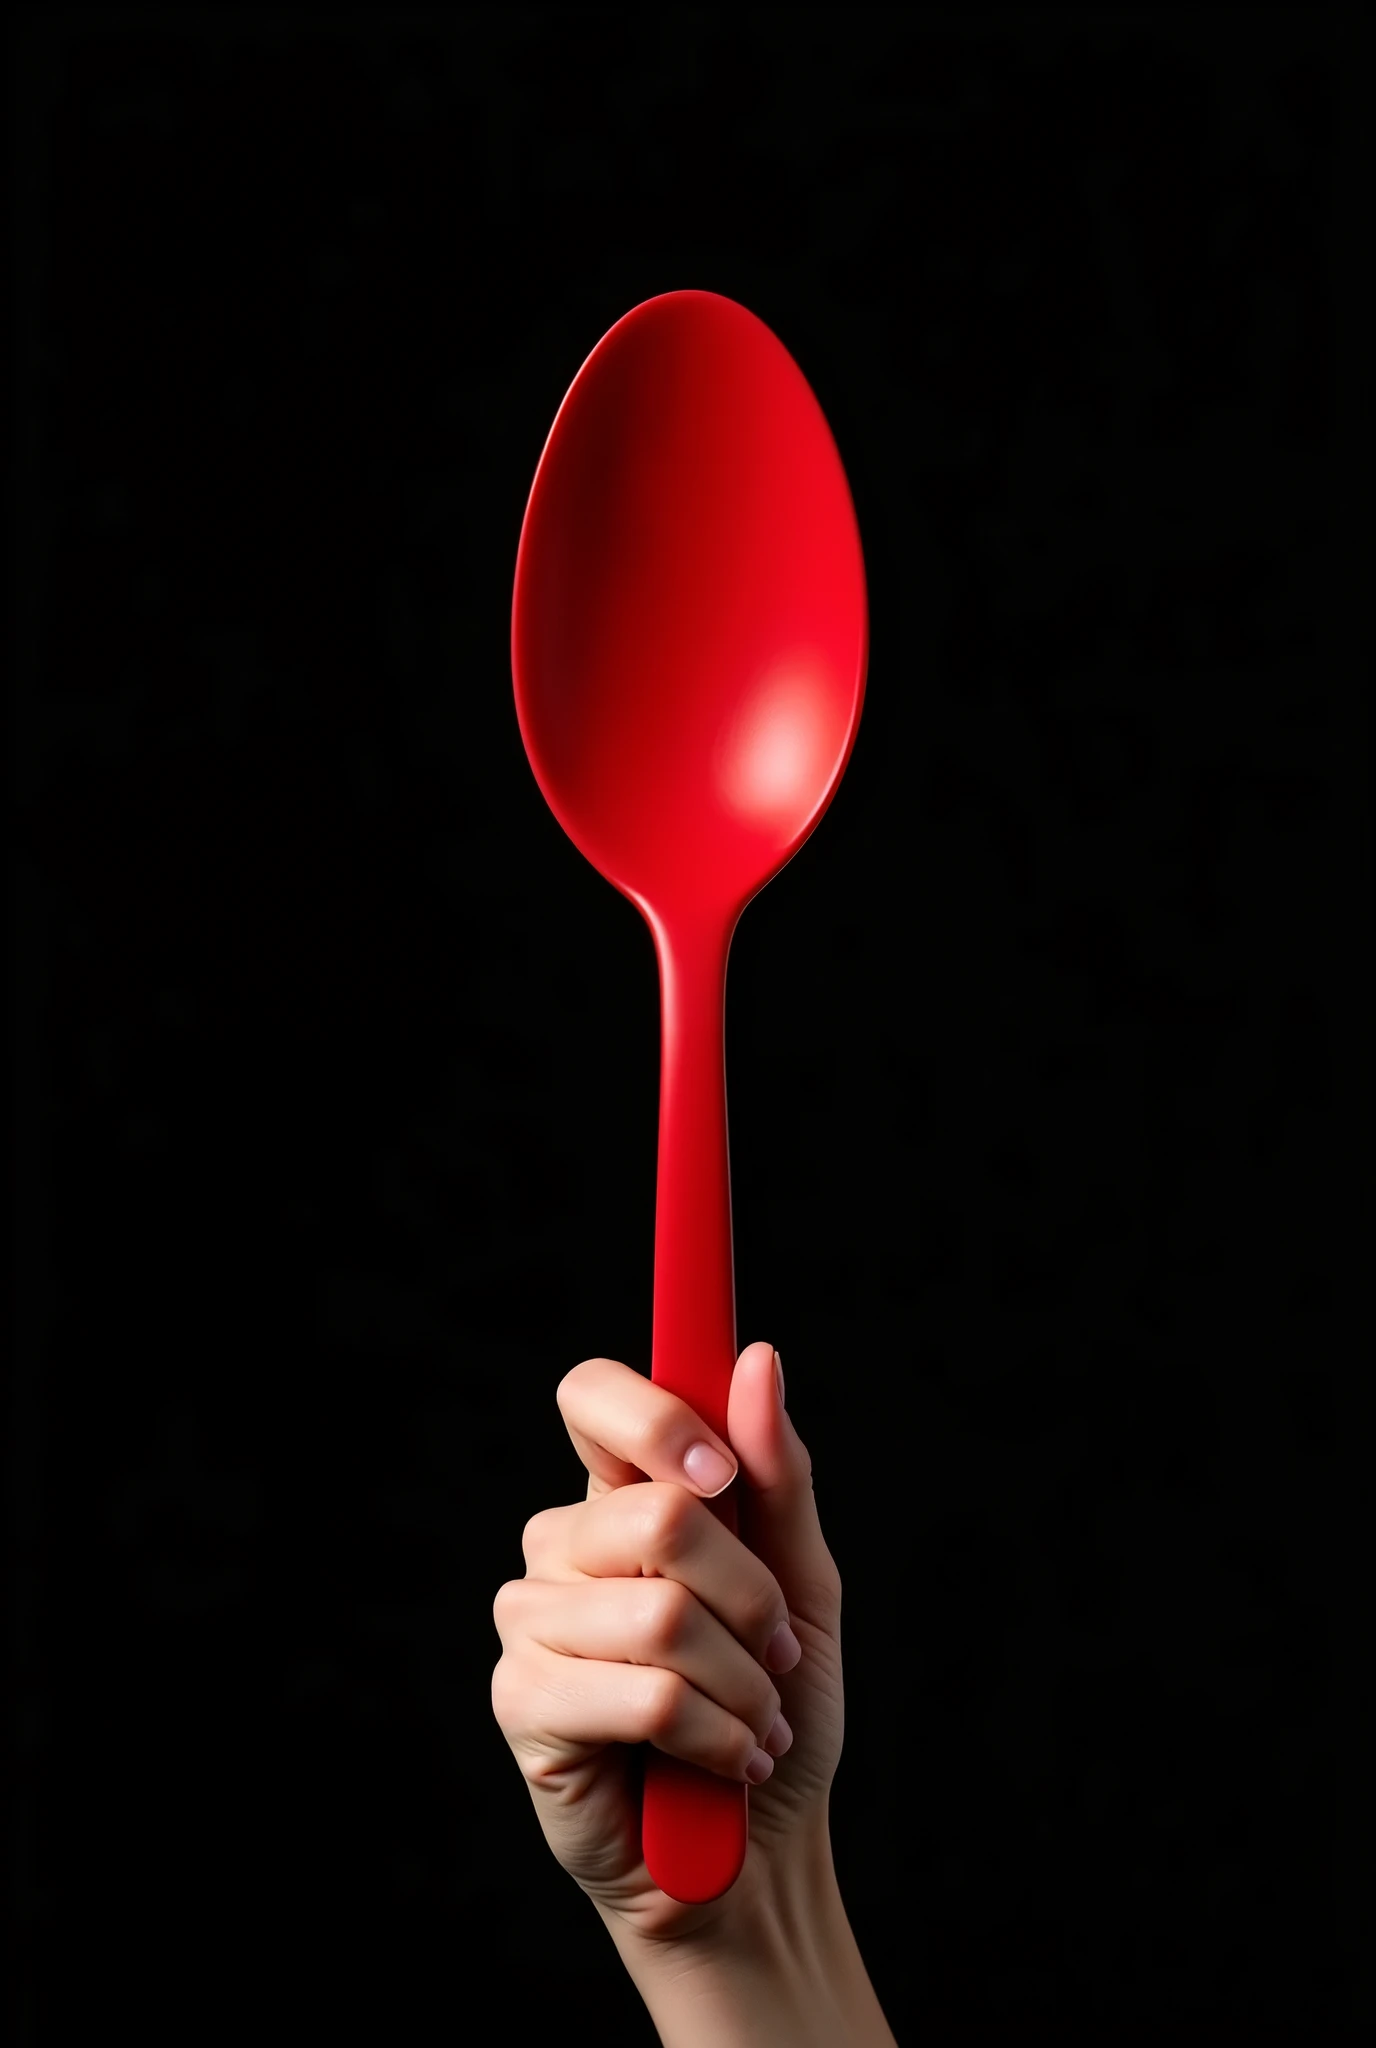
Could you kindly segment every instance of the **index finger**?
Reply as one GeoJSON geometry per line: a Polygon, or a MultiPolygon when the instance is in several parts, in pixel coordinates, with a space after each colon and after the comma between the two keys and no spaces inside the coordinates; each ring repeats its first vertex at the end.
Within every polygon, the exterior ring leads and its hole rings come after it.
{"type": "Polygon", "coordinates": [[[726,1443],[704,1424],[688,1403],[619,1361],[599,1357],[580,1362],[560,1381],[556,1398],[571,1439],[589,1474],[588,1500],[645,1479],[674,1481],[702,1499],[710,1499],[723,1492],[735,1476],[739,1464],[726,1443]]]}

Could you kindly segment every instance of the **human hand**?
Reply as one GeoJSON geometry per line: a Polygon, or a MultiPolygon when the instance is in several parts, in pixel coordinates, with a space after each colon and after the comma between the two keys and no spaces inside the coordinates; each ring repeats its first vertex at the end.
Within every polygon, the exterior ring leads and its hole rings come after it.
{"type": "Polygon", "coordinates": [[[741,1354],[732,1377],[726,1445],[678,1397],[617,1361],[593,1358],[573,1368],[557,1389],[560,1411],[589,1476],[585,1500],[533,1515],[523,1534],[526,1575],[500,1587],[493,1610],[503,1649],[492,1678],[493,1710],[526,1780],[549,1847],[615,1931],[648,1941],[681,1943],[772,1909],[800,1868],[829,1868],[828,1798],[844,1735],[839,1574],[822,1535],[812,1484],[812,1460],[782,1404],[771,1346],[756,1342],[741,1354]],[[745,1784],[763,1746],[775,1759],[771,1774],[749,1792],[749,1842],[742,1874],[728,1893],[706,1904],[686,1905],[667,1897],[651,1880],[640,1850],[641,1749],[644,1742],[745,1784]],[[735,1463],[739,1537],[722,1526],[682,1461],[692,1445],[703,1443],[735,1463]]]}

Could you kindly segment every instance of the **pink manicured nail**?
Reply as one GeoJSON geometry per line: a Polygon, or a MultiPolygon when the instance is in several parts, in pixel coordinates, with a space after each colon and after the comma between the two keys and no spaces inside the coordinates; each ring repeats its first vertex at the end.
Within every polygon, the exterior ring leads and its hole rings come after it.
{"type": "Polygon", "coordinates": [[[736,1468],[709,1444],[700,1442],[693,1445],[686,1454],[683,1461],[684,1468],[691,1481],[708,1497],[712,1497],[724,1490],[735,1476],[736,1468]]]}
{"type": "Polygon", "coordinates": [[[770,1755],[778,1757],[786,1753],[792,1744],[793,1738],[791,1727],[781,1712],[776,1717],[765,1739],[765,1748],[770,1755]]]}
{"type": "Polygon", "coordinates": [[[791,1671],[800,1661],[803,1653],[801,1643],[786,1621],[774,1633],[766,1647],[764,1661],[766,1668],[775,1673],[791,1671]]]}
{"type": "Polygon", "coordinates": [[[750,1783],[759,1784],[767,1780],[774,1770],[774,1761],[762,1748],[756,1748],[746,1766],[746,1777],[750,1783]]]}
{"type": "Polygon", "coordinates": [[[775,1349],[773,1355],[777,1392],[780,1405],[785,1406],[785,1387],[784,1376],[779,1351],[775,1349]]]}

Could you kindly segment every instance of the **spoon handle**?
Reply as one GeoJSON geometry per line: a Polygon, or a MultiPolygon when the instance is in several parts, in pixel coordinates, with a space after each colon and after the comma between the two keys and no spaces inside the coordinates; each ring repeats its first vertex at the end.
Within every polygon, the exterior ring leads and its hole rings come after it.
{"type": "MultiPolygon", "coordinates": [[[[722,1440],[729,1441],[726,1410],[737,1351],[726,1095],[724,1016],[726,966],[735,918],[667,925],[652,919],[660,977],[662,1040],[656,1207],[652,1379],[686,1400],[722,1440]]],[[[649,1874],[660,1889],[681,1902],[707,1902],[731,1888],[743,1865],[747,1840],[747,1787],[651,1748],[646,1753],[641,1842],[649,1874]]],[[[707,1505],[734,1534],[738,1530],[734,1487],[707,1505]]]]}

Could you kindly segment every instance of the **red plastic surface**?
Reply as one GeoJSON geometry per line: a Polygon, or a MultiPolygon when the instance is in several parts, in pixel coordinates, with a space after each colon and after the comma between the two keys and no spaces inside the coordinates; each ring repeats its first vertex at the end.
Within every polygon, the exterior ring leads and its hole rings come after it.
{"type": "MultiPolygon", "coordinates": [[[[863,701],[868,646],[865,577],[858,529],[842,464],[821,409],[797,366],[769,329],[738,304],[709,292],[675,292],[641,303],[607,332],[579,371],[556,417],[533,482],[517,556],[511,652],[518,722],[536,780],[563,829],[597,869],[640,909],[654,936],[660,974],[662,1034],[652,1377],[688,1400],[724,1439],[736,1348],[724,1051],[725,973],[732,933],[745,905],[800,847],[832,799],[853,745],[863,701]]],[[[651,1877],[670,1896],[691,1902],[719,1896],[738,1876],[746,1848],[746,1788],[647,1749],[642,1841],[651,1877]]],[[[735,1529],[732,1490],[711,1505],[735,1529]]]]}

